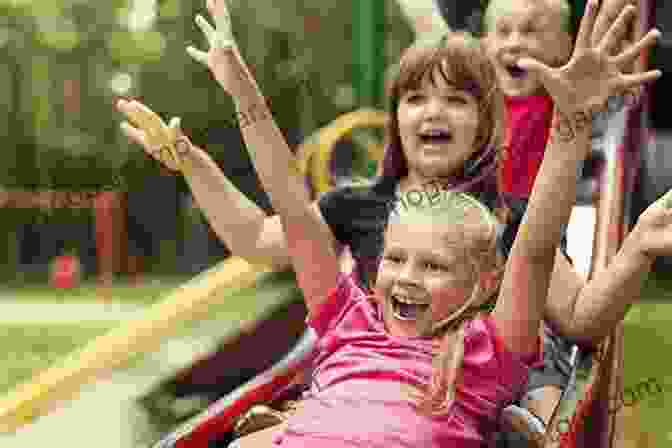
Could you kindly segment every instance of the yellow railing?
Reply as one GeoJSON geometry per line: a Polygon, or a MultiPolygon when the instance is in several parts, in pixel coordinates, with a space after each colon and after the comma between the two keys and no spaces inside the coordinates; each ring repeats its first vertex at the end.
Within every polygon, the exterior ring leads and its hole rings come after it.
{"type": "MultiPolygon", "coordinates": [[[[330,162],[335,144],[356,129],[369,128],[383,128],[386,124],[389,116],[385,112],[372,109],[360,109],[340,116],[331,123],[317,132],[299,147],[297,151],[297,157],[300,161],[300,168],[304,174],[309,175],[313,186],[318,193],[323,193],[335,187],[331,177],[330,162]]],[[[381,144],[368,144],[366,148],[369,158],[377,162],[382,162],[384,149],[381,144]]]]}

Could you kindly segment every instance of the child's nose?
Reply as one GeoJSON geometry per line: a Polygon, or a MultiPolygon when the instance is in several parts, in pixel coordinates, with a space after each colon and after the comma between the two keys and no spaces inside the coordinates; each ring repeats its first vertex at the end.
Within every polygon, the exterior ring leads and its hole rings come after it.
{"type": "Polygon", "coordinates": [[[438,118],[443,114],[444,106],[442,100],[439,98],[431,98],[425,103],[424,114],[424,119],[429,120],[438,118]]]}
{"type": "Polygon", "coordinates": [[[502,51],[513,52],[518,52],[522,50],[524,46],[524,42],[525,38],[519,31],[512,31],[507,37],[502,47],[502,51]]]}
{"type": "Polygon", "coordinates": [[[407,262],[403,266],[400,271],[397,279],[399,283],[415,285],[419,285],[419,271],[416,267],[414,263],[407,262]]]}

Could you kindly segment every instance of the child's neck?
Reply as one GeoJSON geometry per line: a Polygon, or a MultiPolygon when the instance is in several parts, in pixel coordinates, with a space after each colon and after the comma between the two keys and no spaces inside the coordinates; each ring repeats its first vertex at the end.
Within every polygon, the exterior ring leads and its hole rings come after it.
{"type": "Polygon", "coordinates": [[[408,175],[400,180],[398,186],[399,192],[407,192],[413,190],[418,190],[420,191],[428,189],[435,189],[440,186],[442,188],[448,189],[451,184],[458,178],[454,176],[430,177],[418,172],[409,170],[408,175]]]}
{"type": "Polygon", "coordinates": [[[534,101],[552,101],[551,97],[544,91],[542,91],[537,93],[529,95],[515,96],[511,96],[505,95],[504,97],[507,104],[523,102],[534,101]]]}

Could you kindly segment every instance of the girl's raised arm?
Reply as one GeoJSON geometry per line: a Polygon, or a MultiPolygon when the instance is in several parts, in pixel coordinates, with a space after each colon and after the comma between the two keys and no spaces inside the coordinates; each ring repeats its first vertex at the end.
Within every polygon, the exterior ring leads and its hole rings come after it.
{"type": "Polygon", "coordinates": [[[591,44],[590,40],[597,15],[598,0],[588,0],[572,58],[564,67],[554,69],[528,57],[519,60],[518,65],[540,79],[555,102],[554,120],[545,156],[538,174],[525,216],[519,230],[508,261],[497,305],[493,313],[498,329],[509,349],[522,353],[535,352],[540,323],[546,303],[556,247],[560,242],[563,224],[568,222],[576,194],[577,168],[588,152],[592,117],[603,110],[608,98],[629,88],[661,77],[659,70],[625,76],[621,71],[638,56],[641,50],[655,43],[660,33],[653,29],[638,42],[630,46],[615,56],[610,56],[612,50],[618,47],[635,10],[632,6],[626,6],[599,43],[591,44]]]}
{"type": "Polygon", "coordinates": [[[207,0],[207,7],[216,24],[216,30],[200,15],[196,17],[196,22],[206,36],[211,48],[206,53],[190,47],[186,50],[196,60],[206,65],[224,90],[234,98],[242,134],[252,161],[277,213],[282,221],[288,248],[296,274],[310,312],[313,313],[326,297],[329,290],[335,286],[339,269],[333,234],[311,202],[303,178],[298,171],[295,158],[274,120],[265,100],[250,72],[247,68],[238,50],[232,33],[229,13],[224,0],[207,0]]]}
{"type": "Polygon", "coordinates": [[[287,267],[291,262],[286,247],[284,233],[278,216],[267,216],[263,210],[236,188],[212,159],[204,150],[193,145],[181,131],[179,119],[173,118],[168,125],[152,110],[139,101],[120,99],[116,105],[118,110],[127,116],[129,121],[121,123],[121,129],[131,141],[143,147],[146,153],[157,160],[170,170],[182,172],[198,204],[216,234],[235,255],[243,258],[250,263],[283,268],[287,267]]]}

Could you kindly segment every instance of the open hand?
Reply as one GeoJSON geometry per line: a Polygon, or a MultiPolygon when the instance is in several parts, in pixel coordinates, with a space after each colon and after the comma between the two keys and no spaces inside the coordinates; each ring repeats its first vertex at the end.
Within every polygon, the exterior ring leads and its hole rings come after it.
{"type": "MultiPolygon", "coordinates": [[[[599,12],[592,30],[591,39],[591,46],[598,46],[610,28],[617,19],[624,8],[628,5],[636,5],[637,0],[602,0],[599,8],[599,12]]],[[[622,41],[622,45],[614,48],[609,55],[614,56],[634,42],[635,37],[633,32],[630,36],[625,35],[622,41]]],[[[630,66],[625,71],[630,72],[630,66]]]]}
{"type": "Polygon", "coordinates": [[[624,74],[624,70],[638,57],[641,51],[653,45],[661,35],[657,29],[651,30],[637,42],[624,49],[614,56],[611,55],[622,43],[629,22],[634,17],[635,8],[630,4],[621,10],[620,15],[598,42],[594,30],[598,9],[598,0],[588,0],[585,14],[582,20],[573,54],[569,62],[561,68],[552,68],[532,58],[522,58],[517,64],[537,76],[553,99],[559,111],[569,117],[574,117],[578,114],[585,114],[589,120],[592,115],[602,110],[609,97],[622,94],[627,90],[658,78],[663,74],[658,70],[653,70],[642,73],[624,74]]]}
{"type": "Polygon", "coordinates": [[[173,171],[182,171],[182,158],[185,152],[191,150],[191,145],[188,139],[182,133],[180,127],[180,117],[173,117],[168,125],[154,112],[143,104],[135,100],[129,101],[121,99],[117,103],[117,108],[120,112],[124,113],[129,121],[122,122],[120,127],[126,136],[132,141],[142,146],[145,152],[173,171]]]}
{"type": "Polygon", "coordinates": [[[207,8],[215,23],[216,29],[199,13],[194,20],[205,36],[208,42],[209,49],[206,53],[191,46],[187,47],[187,52],[192,58],[208,67],[219,84],[232,96],[237,97],[249,91],[250,86],[257,87],[240,55],[232,32],[230,15],[225,0],[207,0],[207,8]]]}

